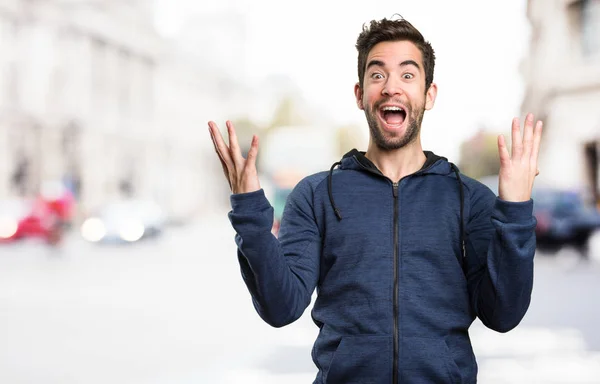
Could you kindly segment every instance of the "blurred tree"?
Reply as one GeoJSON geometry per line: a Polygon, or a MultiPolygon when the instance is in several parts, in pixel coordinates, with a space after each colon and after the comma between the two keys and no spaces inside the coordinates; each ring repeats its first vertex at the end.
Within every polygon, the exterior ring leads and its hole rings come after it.
{"type": "Polygon", "coordinates": [[[364,150],[365,145],[360,126],[354,125],[344,125],[337,127],[336,132],[336,139],[337,153],[340,158],[346,153],[352,149],[355,148],[360,150],[364,150]]]}
{"type": "Polygon", "coordinates": [[[458,165],[462,173],[476,179],[485,176],[494,175],[498,174],[500,166],[497,143],[498,134],[481,129],[471,138],[460,145],[460,160],[458,165]]]}
{"type": "MultiPolygon", "coordinates": [[[[246,157],[250,148],[253,135],[259,135],[263,131],[263,127],[262,127],[247,117],[242,117],[231,121],[236,129],[236,134],[238,138],[238,142],[243,156],[246,157]]],[[[259,168],[261,151],[259,147],[259,152],[257,158],[257,169],[259,168]]]]}
{"type": "Polygon", "coordinates": [[[254,135],[258,135],[262,131],[262,127],[247,117],[242,117],[231,121],[235,128],[238,139],[238,141],[244,155],[245,157],[250,147],[253,134],[254,135]]]}
{"type": "MultiPolygon", "coordinates": [[[[308,120],[300,110],[300,104],[294,95],[289,95],[282,98],[275,110],[270,122],[266,125],[262,125],[258,124],[249,118],[244,116],[231,120],[235,127],[238,140],[243,156],[247,156],[253,135],[259,135],[263,143],[269,134],[278,128],[287,126],[307,124],[308,120]]],[[[224,132],[222,132],[226,139],[226,128],[223,127],[224,132]]],[[[257,157],[257,167],[260,161],[257,157]]],[[[259,158],[261,153],[259,148],[259,158]]]]}
{"type": "Polygon", "coordinates": [[[303,125],[309,123],[309,119],[300,111],[301,107],[299,102],[292,94],[284,97],[276,108],[271,121],[267,128],[267,133],[270,131],[279,127],[294,125],[303,125]]]}

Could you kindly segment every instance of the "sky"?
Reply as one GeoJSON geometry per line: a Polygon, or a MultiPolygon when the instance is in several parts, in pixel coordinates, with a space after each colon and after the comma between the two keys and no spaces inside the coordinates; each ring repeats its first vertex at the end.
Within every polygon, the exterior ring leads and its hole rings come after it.
{"type": "Polygon", "coordinates": [[[193,20],[194,15],[224,14],[241,15],[245,23],[243,42],[239,45],[223,46],[229,66],[238,62],[243,64],[235,67],[238,74],[251,84],[274,74],[287,76],[298,85],[305,99],[325,110],[336,124],[359,124],[368,133],[363,112],[357,109],[352,91],[357,79],[355,42],[364,22],[400,14],[416,26],[431,43],[437,55],[434,81],[438,86],[438,96],[434,108],[426,113],[422,129],[422,142],[424,147],[452,160],[457,158],[459,145],[482,127],[509,136],[512,117],[521,115],[520,106],[523,95],[523,84],[519,69],[520,62],[527,51],[529,40],[529,27],[526,15],[526,0],[507,0],[494,2],[473,0],[430,0],[406,1],[372,0],[368,2],[346,2],[307,0],[300,2],[286,2],[271,0],[224,0],[217,2],[201,2],[181,0],[155,0],[157,9],[157,23],[160,31],[166,35],[175,35],[189,17],[193,20]]]}

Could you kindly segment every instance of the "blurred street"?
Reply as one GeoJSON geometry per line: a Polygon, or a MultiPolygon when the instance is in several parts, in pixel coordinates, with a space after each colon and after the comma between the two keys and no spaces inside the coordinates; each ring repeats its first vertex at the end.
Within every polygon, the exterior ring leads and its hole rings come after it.
{"type": "MultiPolygon", "coordinates": [[[[307,312],[297,323],[277,330],[263,323],[256,314],[239,273],[232,230],[225,214],[210,215],[190,226],[171,229],[163,238],[121,247],[87,244],[74,232],[60,249],[51,249],[40,243],[28,242],[0,247],[0,383],[116,383],[311,383],[316,372],[309,354],[317,331],[307,312]]],[[[534,298],[529,312],[521,326],[509,334],[498,334],[485,329],[478,323],[473,326],[472,337],[480,368],[481,383],[600,383],[600,307],[597,299],[600,292],[600,262],[581,263],[566,251],[552,258],[538,254],[534,298]]]]}

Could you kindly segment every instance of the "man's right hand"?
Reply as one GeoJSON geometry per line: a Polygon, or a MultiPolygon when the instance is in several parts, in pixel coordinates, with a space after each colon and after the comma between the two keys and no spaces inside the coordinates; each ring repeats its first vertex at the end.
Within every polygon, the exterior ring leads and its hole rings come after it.
{"type": "Polygon", "coordinates": [[[258,138],[255,134],[252,139],[251,147],[246,158],[242,156],[233,124],[229,121],[226,122],[229,138],[229,147],[225,142],[216,124],[212,120],[208,123],[212,141],[219,157],[225,176],[228,181],[233,194],[245,193],[257,191],[261,189],[256,167],[256,160],[258,152],[258,138]]]}

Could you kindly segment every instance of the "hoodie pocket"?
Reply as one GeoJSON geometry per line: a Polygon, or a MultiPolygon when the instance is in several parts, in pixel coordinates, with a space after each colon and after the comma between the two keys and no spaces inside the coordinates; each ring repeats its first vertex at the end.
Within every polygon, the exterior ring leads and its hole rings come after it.
{"type": "Polygon", "coordinates": [[[408,384],[423,384],[438,383],[443,384],[447,383],[452,384],[457,384],[462,383],[461,373],[456,363],[453,358],[448,346],[443,338],[406,337],[402,339],[401,348],[401,374],[402,382],[408,384]]]}
{"type": "Polygon", "coordinates": [[[325,383],[330,384],[371,384],[391,382],[392,378],[392,336],[379,336],[371,335],[369,336],[349,336],[343,337],[332,358],[325,383]]]}

